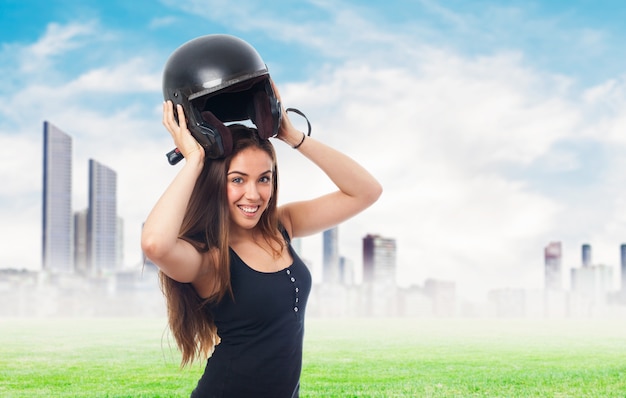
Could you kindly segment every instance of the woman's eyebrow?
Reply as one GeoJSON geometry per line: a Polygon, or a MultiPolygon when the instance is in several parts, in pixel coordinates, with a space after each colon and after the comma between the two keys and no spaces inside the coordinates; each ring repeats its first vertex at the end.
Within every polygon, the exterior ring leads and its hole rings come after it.
{"type": "MultiPolygon", "coordinates": [[[[250,176],[247,173],[235,170],[228,172],[227,175],[235,174],[239,174],[245,176],[250,176]]],[[[262,175],[270,173],[270,174],[272,173],[272,169],[270,169],[265,171],[261,173],[259,174],[262,175]]]]}

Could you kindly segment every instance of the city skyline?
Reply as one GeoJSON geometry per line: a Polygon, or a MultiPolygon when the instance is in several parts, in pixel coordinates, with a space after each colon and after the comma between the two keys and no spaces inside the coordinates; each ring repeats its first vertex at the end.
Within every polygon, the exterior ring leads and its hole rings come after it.
{"type": "MultiPolygon", "coordinates": [[[[342,255],[338,244],[339,226],[323,231],[323,264],[318,268],[317,283],[312,306],[315,316],[451,316],[486,315],[526,317],[563,317],[618,313],[622,304],[626,303],[626,283],[613,289],[614,267],[594,263],[592,245],[583,242],[580,253],[580,267],[572,267],[570,271],[570,289],[564,288],[563,280],[567,280],[562,267],[562,241],[551,241],[544,249],[544,287],[541,291],[500,287],[487,291],[487,305],[476,306],[457,293],[457,280],[453,277],[445,279],[427,278],[422,285],[414,284],[401,288],[398,277],[396,239],[370,233],[362,238],[361,261],[357,268],[363,277],[359,284],[349,275],[351,260],[342,255]]],[[[77,299],[93,289],[105,289],[112,298],[126,300],[135,293],[150,296],[158,291],[153,267],[149,267],[147,277],[137,269],[123,269],[120,254],[122,222],[117,215],[117,172],[93,159],[89,159],[89,207],[85,210],[73,212],[74,230],[69,225],[71,210],[71,185],[67,183],[72,173],[72,137],[45,121],[44,126],[43,168],[42,267],[43,275],[34,278],[28,273],[0,272],[0,280],[17,286],[9,292],[21,303],[37,296],[42,287],[65,292],[48,306],[48,315],[110,313],[94,302],[86,306],[71,305],[67,310],[61,302],[77,299]],[[30,295],[23,287],[39,279],[36,289],[30,295]],[[82,289],[72,288],[77,278],[83,278],[82,289]],[[47,235],[64,238],[47,245],[47,235]],[[70,243],[72,234],[74,247],[70,243]]],[[[42,314],[26,304],[18,304],[19,310],[11,309],[7,313],[22,315],[42,314]]],[[[621,282],[626,274],[626,244],[621,244],[620,251],[621,282]]],[[[128,314],[147,311],[140,299],[124,310],[128,314]]],[[[301,239],[296,239],[294,246],[301,252],[301,239]]],[[[84,303],[93,301],[83,296],[84,303]]]]}
{"type": "MultiPolygon", "coordinates": [[[[72,137],[46,120],[43,124],[42,235],[42,251],[41,276],[16,270],[0,273],[0,283],[14,285],[3,293],[18,304],[4,312],[19,316],[47,315],[72,316],[112,314],[115,309],[89,296],[89,292],[105,290],[112,302],[126,302],[123,314],[144,313],[163,313],[158,308],[141,304],[143,298],[154,297],[158,285],[154,267],[140,270],[122,268],[123,222],[117,214],[117,172],[90,157],[88,164],[88,208],[74,212],[71,203],[73,165],[72,158],[72,137]],[[54,297],[43,312],[27,304],[40,298],[45,289],[54,297]]],[[[311,273],[318,281],[312,299],[313,316],[368,316],[380,317],[433,316],[440,317],[490,315],[501,317],[570,317],[618,314],[626,301],[626,244],[620,244],[620,287],[613,289],[614,267],[593,263],[593,245],[584,242],[580,248],[580,267],[572,267],[569,274],[570,289],[565,288],[563,281],[569,279],[564,275],[562,241],[551,241],[544,249],[544,288],[540,290],[514,289],[505,286],[488,290],[486,306],[470,302],[457,293],[457,280],[453,277],[444,279],[426,278],[423,285],[415,283],[401,288],[398,276],[396,239],[370,233],[362,238],[361,261],[356,268],[362,276],[359,284],[353,277],[352,261],[341,254],[339,243],[339,225],[322,232],[323,264],[311,273]]],[[[302,254],[301,239],[295,239],[294,246],[302,254]]]]}
{"type": "Polygon", "coordinates": [[[119,271],[123,265],[123,223],[117,212],[117,173],[109,167],[90,157],[88,164],[88,207],[83,210],[75,210],[72,205],[72,184],[73,166],[72,137],[61,129],[47,121],[43,121],[43,146],[42,217],[41,227],[42,233],[42,257],[41,270],[51,274],[63,273],[67,274],[100,275],[119,271]]]}
{"type": "MultiPolygon", "coordinates": [[[[121,248],[123,244],[123,221],[117,215],[117,172],[93,159],[89,159],[88,208],[82,211],[74,211],[71,206],[71,177],[73,173],[72,152],[72,137],[56,126],[44,120],[43,125],[43,172],[42,263],[41,270],[56,273],[83,273],[93,275],[109,274],[124,270],[121,248]],[[59,219],[74,219],[73,230],[67,221],[59,223],[59,219]],[[50,245],[48,236],[54,236],[56,245],[50,245]]],[[[339,225],[322,232],[322,263],[313,274],[315,278],[325,284],[339,284],[344,285],[373,283],[382,286],[393,286],[402,285],[398,282],[396,258],[396,239],[369,233],[362,239],[362,255],[357,270],[362,280],[346,280],[344,273],[346,261],[352,261],[341,254],[339,243],[339,225]]],[[[552,241],[544,249],[544,290],[549,291],[566,291],[568,284],[572,290],[597,291],[603,294],[612,291],[626,290],[626,244],[620,244],[620,262],[618,267],[593,262],[592,245],[584,242],[581,246],[580,267],[572,266],[568,278],[562,265],[563,256],[562,241],[552,241]],[[617,287],[613,286],[614,270],[620,275],[617,287]]],[[[436,283],[457,283],[455,278],[447,278],[436,283]]],[[[300,252],[302,239],[297,239],[297,245],[300,252]]],[[[420,286],[417,282],[409,286],[420,286]]],[[[426,281],[436,281],[429,277],[426,281]]]]}
{"type": "MultiPolygon", "coordinates": [[[[79,225],[85,222],[84,230],[86,235],[85,250],[86,269],[102,273],[121,270],[122,265],[120,247],[124,241],[118,237],[122,230],[119,226],[122,221],[117,215],[117,173],[108,167],[89,158],[89,207],[84,212],[75,212],[74,252],[78,253],[80,249],[77,243],[80,239],[79,225]]],[[[563,250],[561,241],[552,241],[544,249],[544,289],[551,291],[566,291],[567,281],[575,291],[588,280],[602,278],[600,291],[606,292],[614,290],[626,289],[626,244],[620,244],[620,264],[616,269],[620,276],[617,288],[613,289],[613,266],[593,263],[592,246],[586,242],[581,245],[580,267],[571,266],[569,279],[563,268],[563,250]],[[600,271],[600,276],[596,276],[596,271],[600,271]],[[592,268],[590,271],[581,268],[592,268]]],[[[60,187],[70,191],[72,186],[67,184],[67,176],[72,174],[71,150],[72,138],[57,127],[44,120],[44,148],[43,157],[44,171],[43,188],[44,210],[51,207],[46,205],[48,186],[55,186],[55,195],[65,198],[65,203],[61,203],[62,210],[69,202],[67,191],[63,193],[60,187]],[[56,170],[65,184],[56,183],[47,175],[52,174],[49,169],[56,170]]],[[[398,285],[396,257],[396,239],[368,233],[363,239],[360,267],[356,267],[361,275],[361,283],[377,283],[389,286],[398,285]]],[[[351,285],[357,280],[346,280],[344,273],[346,261],[352,261],[341,254],[339,246],[339,225],[322,232],[322,262],[314,276],[323,283],[351,285]]],[[[44,255],[41,269],[46,270],[45,252],[46,242],[45,236],[54,230],[46,231],[47,219],[44,215],[42,224],[44,255]]],[[[456,283],[455,278],[449,278],[442,283],[456,283]]],[[[301,251],[301,239],[297,239],[298,250],[301,251]]],[[[74,260],[72,264],[76,263],[74,270],[82,267],[74,260]]],[[[411,286],[419,286],[416,282],[411,286]]]]}
{"type": "MultiPolygon", "coordinates": [[[[581,245],[581,266],[571,270],[572,288],[566,291],[553,283],[560,264],[561,242],[550,242],[544,251],[546,271],[546,285],[544,289],[519,289],[504,287],[490,290],[484,302],[469,301],[457,293],[457,281],[427,278],[422,285],[401,288],[394,277],[396,269],[396,240],[376,235],[367,235],[362,241],[364,281],[356,285],[342,272],[340,281],[327,280],[316,283],[311,298],[309,315],[313,317],[343,317],[348,316],[371,317],[453,317],[542,318],[551,319],[612,317],[624,315],[626,307],[626,286],[620,291],[612,290],[610,282],[614,269],[592,261],[592,247],[588,244],[581,245]]],[[[0,315],[23,316],[129,316],[141,314],[163,315],[164,307],[157,304],[162,301],[154,267],[147,262],[144,269],[124,270],[120,269],[105,273],[86,273],[78,271],[72,274],[53,272],[36,273],[16,270],[0,270],[0,284],[13,287],[0,291],[14,305],[4,308],[0,315]],[[45,307],[37,304],[47,296],[45,307]]],[[[620,247],[623,252],[622,264],[626,263],[626,243],[620,247]]],[[[334,246],[333,238],[324,240],[329,249],[334,246]]],[[[346,258],[340,255],[342,267],[346,266],[346,258]]],[[[299,247],[299,240],[295,240],[294,247],[299,247]]]]}
{"type": "MultiPolygon", "coordinates": [[[[74,163],[83,165],[92,157],[118,171],[118,206],[123,225],[125,267],[141,265],[140,224],[179,168],[170,166],[164,156],[172,147],[172,139],[161,124],[161,76],[164,63],[173,50],[190,39],[209,33],[230,33],[249,41],[262,55],[286,105],[301,109],[313,124],[312,137],[344,151],[365,166],[383,184],[384,194],[374,206],[342,225],[338,244],[344,257],[359,263],[362,237],[372,233],[397,239],[398,278],[404,285],[421,284],[428,278],[457,280],[460,293],[480,295],[495,287],[542,288],[544,275],[543,248],[550,241],[562,241],[564,274],[580,264],[580,244],[591,243],[595,262],[617,267],[620,260],[619,246],[626,240],[626,119],[626,54],[622,51],[626,6],[618,2],[589,3],[585,1],[481,2],[398,1],[384,4],[368,1],[273,3],[243,0],[234,8],[217,1],[186,2],[154,1],[149,8],[141,2],[22,2],[0,1],[3,12],[0,16],[0,96],[7,106],[0,110],[0,142],[7,150],[0,165],[0,237],[0,267],[22,266],[35,270],[41,263],[41,251],[33,249],[33,237],[41,235],[41,208],[40,125],[43,119],[63,127],[74,139],[74,163]]],[[[282,142],[275,141],[280,171],[280,202],[304,200],[335,189],[318,169],[282,142]]],[[[87,169],[80,167],[72,176],[74,208],[87,208],[87,169]]],[[[322,235],[304,238],[301,248],[315,268],[322,265],[322,235]]],[[[612,273],[614,286],[619,283],[619,272],[612,273]]]]}
{"type": "MultiPolygon", "coordinates": [[[[71,176],[73,172],[72,153],[72,137],[56,126],[44,120],[43,125],[43,167],[42,270],[52,272],[89,272],[94,275],[119,271],[123,269],[122,247],[123,243],[123,222],[117,215],[117,173],[107,166],[93,159],[89,159],[89,205],[85,211],[73,211],[71,204],[71,176]],[[74,218],[74,230],[70,227],[69,218],[74,218]],[[51,245],[49,235],[55,238],[51,245]]],[[[581,246],[581,267],[571,266],[568,279],[563,268],[562,241],[552,241],[544,249],[544,290],[556,292],[567,290],[566,286],[570,286],[571,290],[603,295],[611,291],[626,291],[626,244],[620,244],[620,259],[618,267],[593,262],[592,245],[584,242],[581,246]],[[616,287],[614,274],[619,275],[616,287]]],[[[363,284],[373,283],[382,286],[399,286],[396,261],[397,253],[396,239],[368,233],[362,240],[361,262],[358,270],[363,284]]],[[[325,284],[351,285],[360,281],[346,279],[346,264],[352,261],[341,254],[339,243],[339,225],[322,232],[322,263],[313,274],[317,280],[325,284]]],[[[456,284],[456,279],[452,277],[438,282],[456,284]]],[[[297,239],[297,245],[300,252],[302,239],[297,239]]],[[[419,286],[418,282],[408,286],[419,286]]]]}

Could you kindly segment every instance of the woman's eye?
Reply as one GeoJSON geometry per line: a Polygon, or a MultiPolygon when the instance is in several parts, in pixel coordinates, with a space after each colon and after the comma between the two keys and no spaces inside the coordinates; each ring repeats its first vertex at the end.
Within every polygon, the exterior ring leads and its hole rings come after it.
{"type": "Polygon", "coordinates": [[[237,177],[235,178],[234,178],[230,181],[234,183],[239,183],[243,182],[243,179],[241,177],[237,177]]]}
{"type": "Polygon", "coordinates": [[[270,177],[266,176],[264,176],[260,178],[260,182],[265,183],[267,183],[271,181],[270,177]]]}

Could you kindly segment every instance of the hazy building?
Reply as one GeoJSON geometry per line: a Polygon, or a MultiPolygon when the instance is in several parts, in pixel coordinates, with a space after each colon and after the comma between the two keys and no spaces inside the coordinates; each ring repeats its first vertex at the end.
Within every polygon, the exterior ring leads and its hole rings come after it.
{"type": "Polygon", "coordinates": [[[323,232],[323,271],[322,278],[324,283],[339,283],[341,278],[340,273],[339,251],[338,246],[338,227],[334,227],[323,232]]]}
{"type": "Polygon", "coordinates": [[[52,272],[71,272],[73,263],[72,258],[72,213],[71,206],[72,184],[72,141],[71,137],[47,121],[44,121],[43,130],[43,178],[42,223],[42,266],[44,270],[52,272]]]}
{"type": "Polygon", "coordinates": [[[390,285],[395,286],[396,262],[396,243],[395,239],[384,238],[378,235],[374,235],[368,234],[363,240],[363,282],[390,285]]]}
{"type": "Polygon", "coordinates": [[[544,248],[545,271],[545,281],[544,285],[546,290],[561,290],[562,286],[562,247],[561,242],[551,242],[548,246],[544,248]]]}
{"type": "Polygon", "coordinates": [[[495,317],[522,317],[526,316],[526,310],[525,306],[526,302],[526,293],[524,289],[501,288],[488,291],[488,301],[492,307],[495,317]]]}
{"type": "Polygon", "coordinates": [[[384,238],[378,235],[368,234],[363,240],[363,283],[364,305],[364,315],[371,316],[396,316],[400,310],[399,303],[398,289],[396,285],[396,243],[394,239],[384,238]]]}
{"type": "Polygon", "coordinates": [[[592,260],[592,256],[591,245],[587,244],[583,244],[581,250],[582,248],[582,265],[583,267],[587,267],[591,265],[592,260]]]}
{"type": "Polygon", "coordinates": [[[613,271],[611,267],[604,265],[589,265],[579,268],[575,268],[571,270],[571,277],[572,291],[586,296],[603,300],[608,292],[612,290],[613,276],[613,271]]]}
{"type": "Polygon", "coordinates": [[[89,271],[94,274],[99,274],[114,271],[118,265],[118,250],[119,246],[118,233],[117,200],[117,175],[112,169],[90,158],[89,163],[89,187],[87,221],[87,260],[89,271]]]}
{"type": "Polygon", "coordinates": [[[339,261],[340,277],[340,281],[342,284],[350,286],[355,284],[355,274],[354,263],[344,256],[340,256],[339,261]]]}
{"type": "Polygon", "coordinates": [[[436,316],[451,316],[455,314],[456,302],[456,286],[455,282],[430,279],[425,280],[424,289],[425,294],[432,299],[433,313],[436,316]]]}

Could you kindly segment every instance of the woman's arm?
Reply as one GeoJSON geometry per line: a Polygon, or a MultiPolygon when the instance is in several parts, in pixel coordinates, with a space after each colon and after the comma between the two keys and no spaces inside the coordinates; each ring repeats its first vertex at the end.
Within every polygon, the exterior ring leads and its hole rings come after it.
{"type": "MultiPolygon", "coordinates": [[[[305,236],[325,230],[346,220],[362,211],[374,203],[382,193],[382,187],[374,177],[358,163],[346,155],[302,133],[294,128],[284,110],[280,130],[277,137],[298,150],[320,168],[333,182],[337,186],[338,191],[311,200],[287,204],[280,207],[279,214],[281,221],[290,232],[292,237],[305,236]]],[[[275,85],[274,89],[280,99],[275,85]]]]}
{"type": "MultiPolygon", "coordinates": [[[[344,221],[364,210],[375,202],[382,193],[382,187],[374,177],[360,165],[348,156],[312,138],[307,136],[298,150],[320,168],[333,182],[338,187],[337,191],[311,200],[286,204],[280,208],[280,216],[283,223],[291,226],[291,233],[293,237],[307,236],[327,229],[344,221]]],[[[293,144],[297,140],[289,140],[288,143],[293,144]]],[[[301,140],[302,133],[299,136],[301,140]]]]}
{"type": "Polygon", "coordinates": [[[179,238],[179,234],[188,203],[197,179],[201,172],[204,164],[204,151],[188,131],[182,107],[178,106],[177,110],[180,117],[180,125],[176,122],[172,103],[168,100],[163,107],[163,123],[171,134],[177,147],[185,157],[185,163],[179,172],[155,205],[144,224],[141,240],[142,249],[147,257],[151,260],[169,277],[180,282],[191,282],[199,275],[205,257],[200,253],[189,243],[179,238]]]}

